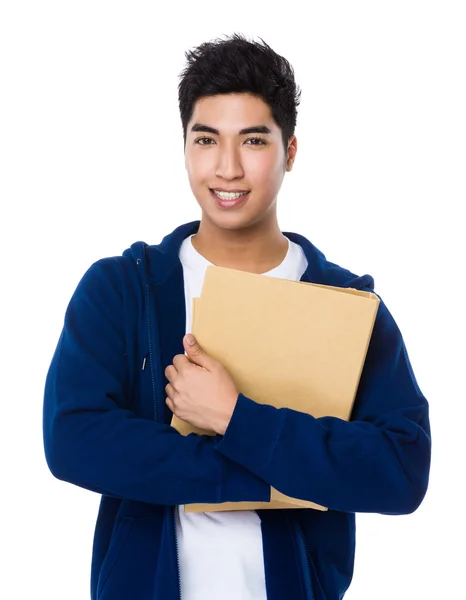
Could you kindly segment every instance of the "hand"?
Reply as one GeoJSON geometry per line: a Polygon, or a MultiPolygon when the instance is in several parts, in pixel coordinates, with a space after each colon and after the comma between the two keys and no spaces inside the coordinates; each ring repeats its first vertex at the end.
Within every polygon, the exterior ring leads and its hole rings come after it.
{"type": "Polygon", "coordinates": [[[177,417],[199,428],[224,435],[234,410],[239,392],[226,369],[217,361],[208,355],[204,351],[196,341],[190,346],[187,341],[188,336],[184,336],[183,343],[188,356],[182,354],[174,356],[173,363],[165,369],[165,375],[169,382],[165,388],[167,395],[166,404],[177,417]]]}

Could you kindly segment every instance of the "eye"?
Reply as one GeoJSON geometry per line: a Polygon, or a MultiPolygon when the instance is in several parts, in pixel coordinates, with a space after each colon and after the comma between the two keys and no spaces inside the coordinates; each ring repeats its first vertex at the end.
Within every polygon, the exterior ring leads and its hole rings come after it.
{"type": "Polygon", "coordinates": [[[211,138],[205,137],[200,138],[196,139],[194,143],[200,145],[212,145],[208,143],[200,143],[202,139],[202,141],[204,141],[206,140],[214,142],[212,141],[215,141],[211,138]]]}
{"type": "Polygon", "coordinates": [[[256,146],[259,145],[267,145],[267,143],[264,139],[256,137],[257,138],[248,138],[247,142],[252,141],[258,142],[260,143],[249,144],[252,145],[256,146]]]}
{"type": "MultiPolygon", "coordinates": [[[[253,138],[248,138],[245,143],[248,142],[255,142],[248,145],[257,146],[266,146],[267,144],[266,140],[262,139],[262,138],[255,137],[253,138]]],[[[201,138],[197,138],[194,143],[200,145],[212,145],[210,142],[216,143],[215,142],[214,138],[202,137],[201,138]]]]}

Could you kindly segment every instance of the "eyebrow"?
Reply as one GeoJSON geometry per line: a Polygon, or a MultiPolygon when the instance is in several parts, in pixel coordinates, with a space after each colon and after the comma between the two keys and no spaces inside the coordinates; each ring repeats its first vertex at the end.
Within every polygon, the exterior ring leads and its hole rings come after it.
{"type": "MultiPolygon", "coordinates": [[[[238,133],[238,135],[245,135],[253,133],[268,134],[272,133],[271,129],[266,126],[262,125],[253,126],[241,129],[238,133]]],[[[219,130],[209,126],[199,123],[195,123],[191,128],[191,132],[201,132],[210,133],[216,135],[220,135],[219,130]]]]}

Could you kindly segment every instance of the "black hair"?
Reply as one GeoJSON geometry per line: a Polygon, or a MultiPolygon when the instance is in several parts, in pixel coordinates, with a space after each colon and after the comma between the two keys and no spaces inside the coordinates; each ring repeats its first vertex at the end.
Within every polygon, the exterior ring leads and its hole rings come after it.
{"type": "Polygon", "coordinates": [[[179,107],[183,130],[184,144],[186,144],[187,126],[192,117],[195,103],[202,97],[233,93],[249,93],[260,98],[270,107],[273,118],[281,130],[284,148],[286,153],[289,139],[294,134],[297,118],[297,108],[300,102],[301,91],[295,82],[293,68],[285,58],[279,55],[260,38],[262,44],[254,41],[248,41],[241,33],[236,33],[224,40],[218,39],[203,43],[195,49],[185,52],[187,64],[181,74],[178,89],[179,107]]]}

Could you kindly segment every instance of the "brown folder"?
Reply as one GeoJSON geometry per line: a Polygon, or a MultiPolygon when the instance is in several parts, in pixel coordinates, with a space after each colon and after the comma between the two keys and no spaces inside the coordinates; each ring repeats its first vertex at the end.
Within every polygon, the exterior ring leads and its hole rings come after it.
{"type": "MultiPolygon", "coordinates": [[[[209,265],[206,271],[201,297],[193,299],[193,322],[192,331],[202,348],[227,369],[239,391],[256,402],[270,405],[280,408],[285,407],[310,414],[316,417],[331,416],[349,420],[372,332],[379,303],[378,295],[358,290],[289,280],[209,265]]],[[[233,502],[214,504],[185,504],[185,512],[237,510],[254,510],[266,508],[313,508],[323,510],[327,509],[310,501],[288,497],[271,487],[271,502],[233,502]]],[[[171,425],[184,435],[191,433],[215,435],[215,432],[201,430],[173,416],[171,425]]]]}

